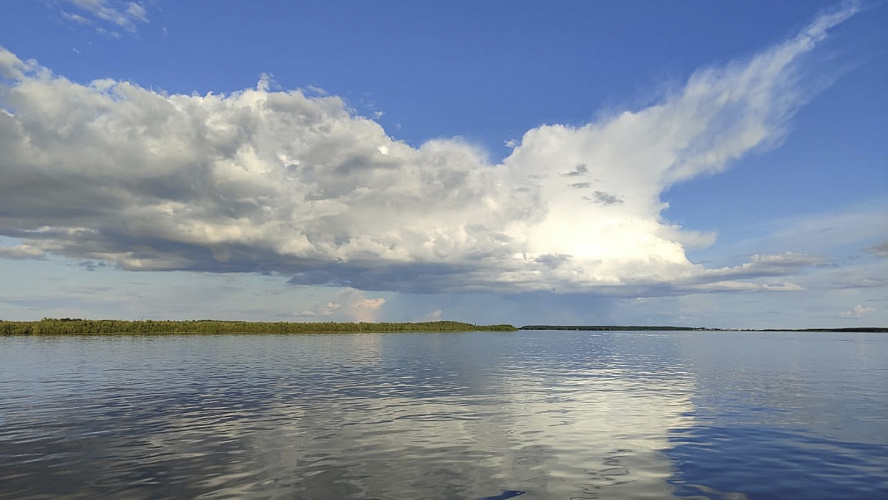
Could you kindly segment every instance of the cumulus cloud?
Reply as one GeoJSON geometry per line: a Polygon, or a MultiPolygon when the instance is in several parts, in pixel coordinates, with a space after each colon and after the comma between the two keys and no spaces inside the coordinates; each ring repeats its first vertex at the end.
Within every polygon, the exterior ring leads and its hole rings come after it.
{"type": "Polygon", "coordinates": [[[346,288],[338,293],[335,298],[311,310],[305,310],[295,313],[296,317],[314,318],[325,321],[335,321],[374,322],[379,318],[386,300],[381,297],[369,297],[362,291],[350,288],[346,288]]]}
{"type": "Polygon", "coordinates": [[[383,311],[383,307],[386,302],[385,298],[379,297],[368,297],[364,291],[351,288],[346,288],[336,293],[333,298],[313,308],[292,313],[295,317],[317,321],[342,321],[365,322],[374,322],[378,320],[383,311]]]}
{"type": "Polygon", "coordinates": [[[349,308],[350,314],[354,321],[361,322],[375,322],[381,312],[381,308],[386,302],[384,298],[363,298],[350,304],[349,308]]]}
{"type": "Polygon", "coordinates": [[[865,307],[859,304],[857,304],[850,310],[840,313],[840,317],[845,318],[860,318],[868,315],[875,311],[873,308],[865,307]]]}
{"type": "MultiPolygon", "coordinates": [[[[809,97],[798,81],[803,58],[832,27],[855,12],[850,8],[818,18],[797,36],[744,61],[698,71],[683,86],[647,108],[606,117],[583,126],[545,125],[527,131],[504,160],[492,165],[485,150],[458,139],[433,139],[416,148],[391,138],[376,121],[353,114],[339,97],[270,90],[265,77],[256,87],[227,95],[167,95],[126,81],[101,80],[80,85],[0,48],[0,173],[0,232],[44,253],[112,263],[124,269],[287,273],[292,283],[413,292],[495,291],[502,292],[551,291],[578,292],[669,283],[730,287],[726,280],[748,276],[740,271],[708,270],[687,260],[685,248],[710,244],[715,237],[683,229],[664,220],[661,193],[677,182],[724,170],[732,160],[779,141],[791,116],[809,97]]],[[[100,0],[80,0],[76,4],[94,15],[113,5],[132,25],[145,11],[100,0]]],[[[385,301],[369,299],[351,312],[355,316],[376,312],[385,301]]],[[[749,263],[753,268],[788,269],[765,259],[749,263]]]]}
{"type": "Polygon", "coordinates": [[[430,313],[425,316],[422,321],[438,321],[442,320],[443,316],[443,310],[439,309],[436,309],[430,313]]]}
{"type": "Polygon", "coordinates": [[[116,38],[119,37],[119,29],[132,34],[138,32],[137,23],[149,23],[148,15],[143,3],[139,2],[126,2],[118,0],[65,0],[65,3],[75,10],[74,12],[66,10],[61,11],[62,18],[79,25],[94,27],[97,32],[116,38]]]}

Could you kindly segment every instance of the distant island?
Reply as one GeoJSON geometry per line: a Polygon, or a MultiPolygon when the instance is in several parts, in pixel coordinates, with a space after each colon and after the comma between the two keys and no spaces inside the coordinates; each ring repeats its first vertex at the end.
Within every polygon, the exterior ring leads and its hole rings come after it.
{"type": "Polygon", "coordinates": [[[674,326],[626,326],[604,325],[525,325],[518,330],[562,330],[585,331],[737,331],[760,332],[869,332],[888,333],[888,327],[861,327],[827,328],[789,329],[740,329],[674,326]]]}
{"type": "Polygon", "coordinates": [[[728,329],[699,327],[635,325],[631,326],[609,325],[528,325],[518,328],[509,324],[483,325],[452,321],[412,322],[395,323],[341,322],[264,322],[201,320],[178,321],[174,320],[96,320],[73,318],[45,318],[38,321],[0,321],[0,336],[21,335],[154,335],[177,334],[301,334],[324,333],[376,333],[399,332],[511,332],[523,330],[618,331],[718,331],[781,332],[871,332],[888,333],[888,327],[821,328],[805,329],[728,329]]]}
{"type": "Polygon", "coordinates": [[[713,330],[708,328],[703,328],[675,326],[625,326],[603,325],[528,325],[520,327],[520,330],[563,330],[586,331],[683,331],[706,330],[713,330]]]}
{"type": "Polygon", "coordinates": [[[186,321],[142,320],[136,321],[114,320],[98,320],[63,318],[59,319],[45,318],[38,321],[0,321],[0,335],[97,335],[130,334],[137,335],[160,334],[281,334],[338,333],[432,332],[507,331],[518,331],[513,325],[480,325],[451,321],[443,321],[404,323],[326,322],[264,322],[197,320],[186,321]]]}

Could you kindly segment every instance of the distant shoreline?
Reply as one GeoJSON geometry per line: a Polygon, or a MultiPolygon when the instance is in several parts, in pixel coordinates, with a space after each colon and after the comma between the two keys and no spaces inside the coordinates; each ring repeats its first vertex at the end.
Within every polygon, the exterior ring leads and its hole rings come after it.
{"type": "Polygon", "coordinates": [[[864,332],[888,333],[888,327],[858,327],[790,329],[784,328],[750,329],[722,328],[667,326],[621,326],[607,325],[603,326],[593,325],[527,325],[519,328],[519,330],[561,330],[584,331],[695,331],[750,332],[864,332]]]}
{"type": "Polygon", "coordinates": [[[38,321],[0,321],[0,336],[27,335],[159,335],[182,334],[309,334],[342,333],[451,332],[480,332],[489,331],[512,332],[524,330],[561,331],[672,331],[759,332],[841,332],[888,333],[888,327],[813,328],[803,329],[743,329],[667,326],[634,325],[630,326],[608,325],[528,325],[518,328],[509,324],[483,325],[452,321],[387,323],[347,322],[263,322],[200,320],[177,321],[173,320],[98,320],[63,318],[59,319],[45,318],[38,321]]]}
{"type": "Polygon", "coordinates": [[[376,333],[399,332],[460,332],[483,331],[518,331],[513,325],[476,325],[468,323],[449,321],[419,322],[413,323],[318,322],[314,323],[292,322],[264,322],[197,320],[184,321],[164,320],[96,320],[64,318],[60,319],[45,318],[38,321],[0,321],[0,335],[137,335],[202,334],[300,334],[323,333],[376,333]]]}

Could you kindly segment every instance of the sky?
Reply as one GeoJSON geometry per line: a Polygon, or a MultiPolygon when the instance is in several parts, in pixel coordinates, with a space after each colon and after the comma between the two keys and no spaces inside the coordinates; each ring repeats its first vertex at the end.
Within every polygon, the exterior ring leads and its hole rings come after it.
{"type": "Polygon", "coordinates": [[[444,319],[486,324],[672,325],[729,328],[784,328],[888,326],[888,6],[884,2],[768,1],[479,2],[317,1],[36,0],[7,3],[0,19],[0,282],[0,320],[32,320],[48,317],[286,321],[422,321],[444,319]]]}

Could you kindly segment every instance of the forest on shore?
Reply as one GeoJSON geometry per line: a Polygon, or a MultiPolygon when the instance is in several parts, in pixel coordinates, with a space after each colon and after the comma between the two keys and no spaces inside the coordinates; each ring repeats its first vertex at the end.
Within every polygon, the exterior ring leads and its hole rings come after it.
{"type": "Polygon", "coordinates": [[[173,320],[98,320],[63,318],[59,319],[45,318],[38,321],[0,321],[0,335],[102,335],[125,334],[143,335],[154,334],[274,334],[392,332],[457,332],[480,331],[517,331],[513,325],[480,325],[451,321],[391,323],[339,322],[259,322],[204,320],[177,321],[173,320]]]}
{"type": "Polygon", "coordinates": [[[363,322],[263,322],[206,320],[96,320],[73,318],[45,318],[38,321],[0,321],[0,336],[21,335],[151,335],[174,334],[300,334],[323,333],[376,333],[399,332],[464,332],[487,331],[549,330],[605,331],[751,331],[763,332],[778,331],[807,332],[855,332],[888,333],[888,327],[875,327],[791,329],[745,329],[741,330],[695,327],[665,326],[571,325],[529,325],[518,328],[509,324],[482,325],[453,321],[407,322],[400,323],[390,322],[377,323],[363,322]]]}

